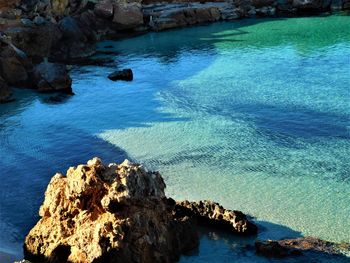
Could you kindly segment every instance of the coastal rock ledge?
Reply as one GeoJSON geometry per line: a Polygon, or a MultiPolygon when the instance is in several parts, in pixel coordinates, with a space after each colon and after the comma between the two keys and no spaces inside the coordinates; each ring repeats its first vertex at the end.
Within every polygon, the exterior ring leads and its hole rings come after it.
{"type": "Polygon", "coordinates": [[[187,201],[177,202],[165,196],[164,190],[166,186],[160,174],[156,172],[149,172],[140,165],[131,163],[127,160],[120,164],[103,165],[100,159],[95,158],[84,165],[69,168],[66,175],[56,174],[51,180],[46,190],[44,203],[40,208],[39,214],[41,218],[27,236],[24,245],[25,259],[35,262],[168,262],[174,262],[178,260],[180,255],[197,247],[199,243],[197,224],[211,225],[229,230],[236,234],[243,235],[256,234],[258,228],[249,221],[242,212],[227,210],[216,203],[208,201],[192,202],[187,201]]]}

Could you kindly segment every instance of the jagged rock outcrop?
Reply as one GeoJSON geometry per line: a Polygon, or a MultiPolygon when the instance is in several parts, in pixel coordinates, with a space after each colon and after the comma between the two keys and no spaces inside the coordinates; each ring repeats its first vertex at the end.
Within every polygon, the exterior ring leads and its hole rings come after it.
{"type": "Polygon", "coordinates": [[[149,172],[141,166],[125,161],[121,164],[103,165],[97,157],[85,164],[70,168],[65,176],[57,173],[51,180],[45,194],[45,200],[39,211],[41,218],[34,228],[30,231],[25,241],[25,258],[34,262],[139,262],[173,262],[178,260],[180,254],[197,247],[199,242],[196,227],[196,221],[209,217],[208,221],[215,221],[226,222],[235,234],[255,233],[256,227],[247,221],[245,217],[241,212],[225,210],[217,204],[208,202],[200,203],[192,203],[182,202],[177,204],[174,200],[166,198],[164,193],[165,183],[158,172],[149,172]],[[196,206],[198,209],[189,209],[196,206]],[[201,204],[205,204],[203,210],[201,204]]]}
{"type": "Polygon", "coordinates": [[[175,210],[177,215],[186,216],[197,219],[197,223],[205,226],[209,226],[222,229],[231,232],[235,234],[248,235],[252,235],[257,233],[257,227],[253,224],[247,219],[246,215],[239,211],[234,211],[225,209],[219,204],[208,200],[196,202],[192,202],[185,200],[176,203],[175,210]]]}

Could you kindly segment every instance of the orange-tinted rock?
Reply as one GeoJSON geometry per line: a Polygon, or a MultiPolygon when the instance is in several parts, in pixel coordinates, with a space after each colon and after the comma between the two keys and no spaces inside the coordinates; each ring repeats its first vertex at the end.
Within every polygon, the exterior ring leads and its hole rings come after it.
{"type": "Polygon", "coordinates": [[[99,159],[95,158],[86,165],[80,165],[69,169],[66,176],[57,173],[51,180],[45,194],[45,200],[40,209],[40,220],[27,236],[25,242],[25,250],[26,258],[34,262],[66,262],[172,262],[178,259],[180,253],[198,246],[198,238],[193,224],[189,218],[172,219],[171,213],[172,207],[170,207],[164,194],[165,183],[158,173],[148,172],[139,165],[132,164],[127,161],[119,165],[115,164],[104,166],[99,159]]]}

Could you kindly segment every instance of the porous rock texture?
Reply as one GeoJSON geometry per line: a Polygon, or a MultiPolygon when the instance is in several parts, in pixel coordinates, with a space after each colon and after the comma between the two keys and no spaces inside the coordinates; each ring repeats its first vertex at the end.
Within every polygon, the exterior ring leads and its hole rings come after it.
{"type": "Polygon", "coordinates": [[[257,234],[257,227],[248,220],[246,215],[239,211],[234,211],[223,208],[220,204],[208,200],[196,202],[191,202],[186,200],[177,202],[175,208],[176,213],[182,216],[187,216],[191,218],[195,218],[198,224],[205,226],[209,226],[217,228],[237,234],[248,235],[257,234]]]}
{"type": "MultiPolygon", "coordinates": [[[[164,195],[165,184],[160,174],[156,172],[149,172],[139,165],[125,161],[121,164],[103,165],[97,157],[85,164],[70,168],[65,176],[57,173],[51,180],[45,194],[45,199],[39,213],[41,218],[25,239],[25,258],[33,262],[165,262],[173,262],[179,259],[180,254],[197,247],[199,242],[196,227],[196,222],[199,217],[210,217],[210,220],[228,220],[234,233],[238,234],[255,233],[257,228],[247,221],[244,215],[240,212],[228,211],[213,203],[206,203],[206,209],[198,208],[194,214],[186,207],[191,203],[183,202],[177,203],[164,195]]],[[[195,208],[197,203],[192,203],[195,208]]]]}

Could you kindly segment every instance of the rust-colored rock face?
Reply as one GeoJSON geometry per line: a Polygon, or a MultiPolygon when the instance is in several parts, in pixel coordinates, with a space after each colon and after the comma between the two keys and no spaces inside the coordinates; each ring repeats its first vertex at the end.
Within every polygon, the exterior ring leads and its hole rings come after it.
{"type": "Polygon", "coordinates": [[[45,200],[39,211],[41,218],[25,239],[25,253],[27,258],[35,262],[63,262],[67,261],[72,262],[174,262],[185,249],[192,249],[198,245],[198,238],[194,226],[188,218],[173,219],[171,216],[172,204],[167,201],[164,194],[165,183],[158,173],[148,172],[139,165],[132,164],[126,161],[119,165],[113,164],[105,166],[96,158],[86,164],[71,168],[67,171],[67,175],[57,174],[51,179],[45,194],[45,200]]]}

